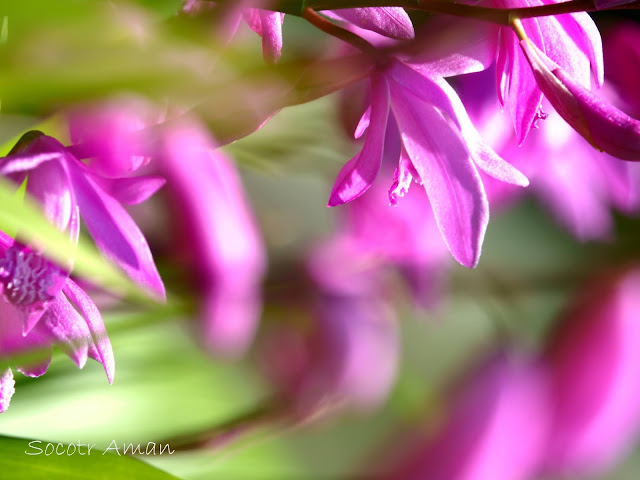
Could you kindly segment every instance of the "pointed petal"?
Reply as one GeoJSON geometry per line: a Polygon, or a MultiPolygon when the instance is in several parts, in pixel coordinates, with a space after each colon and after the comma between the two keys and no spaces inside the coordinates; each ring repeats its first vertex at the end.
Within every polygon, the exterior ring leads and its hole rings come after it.
{"type": "MultiPolygon", "coordinates": [[[[507,102],[516,134],[518,144],[522,145],[534,123],[541,104],[542,94],[537,84],[526,59],[518,46],[518,41],[513,31],[503,28],[502,34],[508,37],[509,56],[510,60],[508,64],[509,86],[507,93],[507,102]]],[[[539,36],[539,29],[528,28],[526,33],[535,32],[535,36],[539,36]]],[[[538,43],[542,44],[541,38],[538,43]]]]}
{"type": "Polygon", "coordinates": [[[15,382],[11,368],[7,368],[0,376],[0,413],[5,412],[9,406],[11,398],[15,392],[15,382]]]}
{"type": "Polygon", "coordinates": [[[402,89],[392,88],[391,92],[393,99],[392,108],[399,126],[404,147],[422,181],[432,206],[438,226],[451,253],[462,265],[472,268],[476,266],[479,258],[489,215],[487,199],[471,157],[459,135],[434,108],[402,89]]]}
{"type": "Polygon", "coordinates": [[[384,146],[384,142],[389,110],[389,89],[387,80],[383,75],[373,74],[371,78],[371,96],[372,100],[371,111],[371,121],[363,148],[360,153],[350,160],[339,173],[331,193],[328,206],[336,206],[351,201],[364,193],[371,185],[380,170],[384,146]]]}
{"type": "Polygon", "coordinates": [[[406,40],[413,39],[415,35],[412,23],[410,18],[403,8],[397,7],[370,7],[366,8],[353,8],[333,10],[333,14],[351,23],[360,28],[366,29],[391,38],[402,40],[406,40]]]}
{"type": "Polygon", "coordinates": [[[91,335],[95,349],[89,348],[89,354],[103,365],[109,383],[113,382],[115,366],[115,362],[112,347],[105,328],[100,312],[95,304],[82,288],[78,286],[75,282],[69,279],[63,291],[69,299],[80,311],[91,335]]]}
{"type": "Polygon", "coordinates": [[[127,212],[114,198],[107,194],[77,165],[70,165],[69,171],[74,185],[80,212],[85,223],[98,248],[105,256],[118,264],[134,281],[163,298],[165,294],[163,283],[158,273],[145,238],[136,224],[127,212]]]}
{"type": "Polygon", "coordinates": [[[128,205],[135,205],[144,202],[158,191],[166,183],[165,179],[159,176],[144,176],[124,178],[116,178],[112,179],[100,178],[94,176],[93,178],[104,190],[107,193],[123,204],[128,205]]]}

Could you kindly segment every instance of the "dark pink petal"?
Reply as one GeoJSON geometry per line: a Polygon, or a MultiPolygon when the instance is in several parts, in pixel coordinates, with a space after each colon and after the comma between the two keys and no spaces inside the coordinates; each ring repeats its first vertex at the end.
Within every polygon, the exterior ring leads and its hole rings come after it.
{"type": "Polygon", "coordinates": [[[134,221],[117,200],[104,192],[85,172],[79,165],[70,165],[69,171],[73,182],[81,215],[87,227],[97,246],[104,255],[115,262],[137,283],[164,298],[165,293],[162,281],[158,273],[145,238],[134,221]]]}
{"type": "Polygon", "coordinates": [[[107,179],[94,176],[93,178],[103,189],[107,193],[123,204],[128,205],[135,205],[144,202],[162,188],[166,182],[165,178],[158,176],[144,176],[136,177],[107,179]]]}
{"type": "Polygon", "coordinates": [[[640,161],[640,122],[623,113],[601,98],[596,97],[593,93],[576,83],[560,68],[551,63],[547,66],[548,60],[527,41],[521,41],[522,49],[526,53],[539,86],[542,91],[557,111],[573,128],[596,148],[624,160],[640,161]]]}
{"type": "Polygon", "coordinates": [[[0,413],[5,412],[9,406],[11,398],[15,392],[15,382],[12,371],[9,367],[5,371],[0,374],[0,413]]]}
{"type": "Polygon", "coordinates": [[[89,354],[103,365],[109,383],[113,382],[115,366],[115,362],[111,344],[106,332],[102,317],[96,305],[82,288],[69,278],[63,291],[71,302],[76,306],[82,315],[90,333],[95,349],[89,349],[89,354]]]}
{"type": "Polygon", "coordinates": [[[363,149],[344,166],[338,175],[330,196],[328,206],[336,206],[354,199],[361,195],[369,188],[379,172],[381,164],[389,109],[389,89],[387,80],[383,75],[373,74],[371,78],[372,103],[371,108],[371,119],[363,149]]]}
{"type": "Polygon", "coordinates": [[[489,215],[487,199],[479,176],[461,137],[443,117],[432,107],[402,88],[392,88],[392,108],[398,124],[404,147],[422,181],[432,206],[438,226],[452,254],[462,265],[472,268],[476,266],[479,258],[489,215]]]}
{"type": "Polygon", "coordinates": [[[360,8],[338,9],[332,11],[335,15],[347,21],[360,28],[372,31],[390,38],[404,40],[408,40],[414,38],[414,30],[410,18],[403,8],[395,7],[371,7],[367,8],[360,8]]]}

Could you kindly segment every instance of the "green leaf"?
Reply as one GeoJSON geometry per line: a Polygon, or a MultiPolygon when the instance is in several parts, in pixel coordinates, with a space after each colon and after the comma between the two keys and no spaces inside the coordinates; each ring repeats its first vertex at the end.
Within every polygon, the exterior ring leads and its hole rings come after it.
{"type": "MultiPolygon", "coordinates": [[[[178,478],[134,458],[116,453],[114,448],[107,451],[92,448],[90,454],[86,454],[89,447],[85,445],[80,448],[84,455],[80,455],[77,444],[74,446],[51,442],[10,437],[0,436],[0,470],[6,478],[27,478],[31,480],[54,480],[58,479],[69,480],[75,479],[110,480],[116,478],[134,478],[138,480],[168,480],[178,478]],[[55,453],[56,448],[63,454],[55,453]]],[[[119,451],[122,452],[123,446],[119,445],[119,451]]]]}

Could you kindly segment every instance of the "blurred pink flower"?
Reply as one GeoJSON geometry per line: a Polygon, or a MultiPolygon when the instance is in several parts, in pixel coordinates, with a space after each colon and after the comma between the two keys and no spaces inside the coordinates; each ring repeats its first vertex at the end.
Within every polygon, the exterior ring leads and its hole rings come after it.
{"type": "Polygon", "coordinates": [[[167,179],[167,189],[176,205],[178,230],[185,240],[184,245],[192,256],[192,266],[196,273],[198,289],[203,298],[201,314],[204,342],[214,352],[230,356],[241,356],[251,343],[261,314],[261,282],[266,266],[266,253],[238,174],[232,162],[222,153],[216,150],[216,145],[206,130],[194,121],[183,122],[164,131],[161,147],[156,158],[156,167],[167,179]]]}
{"type": "Polygon", "coordinates": [[[630,448],[640,432],[640,377],[636,371],[640,361],[637,341],[640,336],[640,270],[634,268],[613,276],[598,278],[584,290],[563,317],[552,337],[546,358],[551,375],[554,432],[548,449],[546,466],[550,473],[568,473],[580,475],[600,473],[610,467],[630,448]]]}
{"type": "Polygon", "coordinates": [[[399,359],[399,342],[396,317],[384,297],[380,282],[380,271],[361,254],[359,247],[345,239],[337,239],[322,244],[311,253],[307,264],[315,293],[312,303],[311,324],[303,331],[294,327],[279,328],[266,337],[262,350],[262,355],[268,375],[287,400],[293,403],[298,416],[306,417],[317,413],[327,406],[356,411],[366,411],[376,408],[385,401],[394,383],[399,359]]]}
{"type": "Polygon", "coordinates": [[[531,360],[512,354],[499,354],[477,369],[455,396],[445,419],[432,436],[428,438],[420,436],[408,440],[406,435],[392,447],[400,454],[384,478],[402,480],[420,479],[439,480],[487,480],[504,479],[515,480],[535,478],[549,432],[547,382],[544,370],[531,360]]]}

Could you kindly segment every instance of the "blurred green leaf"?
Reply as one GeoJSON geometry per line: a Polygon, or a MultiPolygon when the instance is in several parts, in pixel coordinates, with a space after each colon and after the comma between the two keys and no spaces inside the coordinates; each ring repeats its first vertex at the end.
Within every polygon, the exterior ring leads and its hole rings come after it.
{"type": "Polygon", "coordinates": [[[78,453],[77,446],[73,447],[65,445],[59,447],[59,451],[65,451],[62,455],[55,453],[55,449],[59,444],[53,443],[54,453],[47,455],[50,450],[47,446],[47,442],[42,441],[2,436],[0,440],[0,471],[14,479],[27,478],[31,480],[82,479],[92,478],[94,480],[120,478],[134,478],[140,480],[168,480],[177,478],[134,458],[117,454],[114,450],[106,452],[99,450],[93,450],[87,456],[88,446],[83,447],[84,456],[78,453]],[[67,447],[69,452],[75,451],[76,453],[67,454],[67,447]]]}

